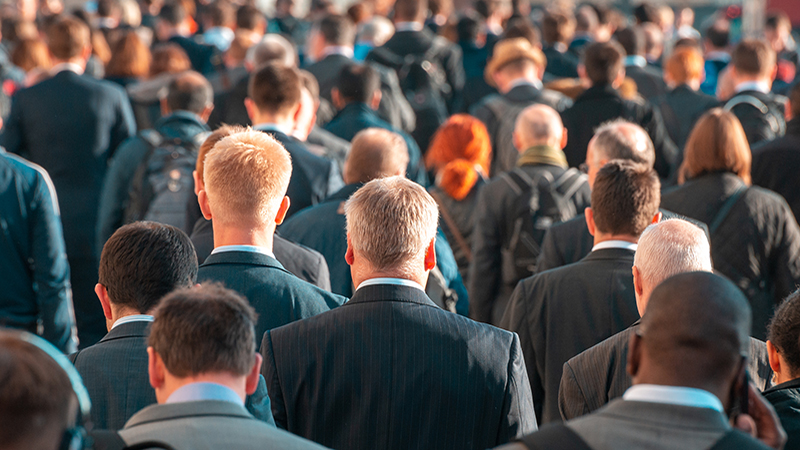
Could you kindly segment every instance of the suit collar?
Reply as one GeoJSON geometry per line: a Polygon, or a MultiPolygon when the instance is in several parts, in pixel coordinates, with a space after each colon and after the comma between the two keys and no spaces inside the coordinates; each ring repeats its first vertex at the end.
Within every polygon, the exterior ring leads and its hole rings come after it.
{"type": "Polygon", "coordinates": [[[275,258],[259,253],[239,251],[227,251],[210,255],[200,267],[222,264],[243,264],[256,265],[274,268],[287,271],[275,258]]]}
{"type": "Polygon", "coordinates": [[[369,285],[356,290],[349,302],[345,303],[345,306],[354,304],[385,301],[392,301],[418,304],[438,308],[434,302],[422,291],[416,288],[406,286],[398,285],[380,284],[382,285],[369,285]]]}
{"type": "Polygon", "coordinates": [[[519,84],[515,86],[503,95],[510,100],[515,101],[527,100],[531,100],[539,98],[541,94],[541,89],[532,83],[526,83],[522,84],[519,84]]]}
{"type": "Polygon", "coordinates": [[[628,249],[616,248],[606,248],[591,252],[580,261],[606,260],[623,259],[632,259],[635,253],[634,251],[628,249]]]}
{"type": "Polygon", "coordinates": [[[663,404],[617,399],[598,411],[597,414],[612,415],[634,423],[655,422],[665,427],[680,429],[684,428],[689,424],[698,429],[727,430],[731,429],[727,419],[724,415],[712,409],[678,405],[663,404]]]}
{"type": "Polygon", "coordinates": [[[125,429],[129,429],[138,426],[145,425],[150,423],[187,418],[207,416],[223,416],[247,419],[254,419],[243,406],[233,403],[225,401],[213,400],[204,400],[202,401],[197,401],[169,404],[160,404],[148,406],[132,416],[125,425],[125,429]]]}
{"type": "Polygon", "coordinates": [[[135,337],[147,337],[149,328],[151,322],[141,321],[135,321],[121,324],[108,332],[99,342],[103,342],[122,338],[135,337]]]}
{"type": "Polygon", "coordinates": [[[371,115],[377,117],[375,111],[370,108],[367,104],[360,102],[353,102],[348,104],[338,113],[334,119],[336,118],[348,116],[356,116],[371,115]]]}

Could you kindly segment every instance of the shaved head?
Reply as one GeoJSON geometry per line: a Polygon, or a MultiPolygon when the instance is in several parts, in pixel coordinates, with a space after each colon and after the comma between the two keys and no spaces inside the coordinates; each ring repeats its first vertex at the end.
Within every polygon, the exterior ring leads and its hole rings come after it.
{"type": "Polygon", "coordinates": [[[654,146],[647,132],[639,125],[620,119],[601,124],[596,130],[594,136],[589,143],[587,148],[586,161],[590,186],[594,184],[594,180],[599,169],[608,161],[618,159],[631,161],[652,168],[655,161],[655,153],[654,146]]]}
{"type": "Polygon", "coordinates": [[[514,132],[518,146],[518,151],[523,151],[533,146],[540,145],[552,145],[561,148],[561,143],[565,130],[559,114],[552,108],[546,105],[539,104],[535,104],[524,109],[517,118],[514,132]]]}
{"type": "Polygon", "coordinates": [[[344,166],[344,179],[347,184],[360,183],[365,183],[374,179],[405,174],[409,159],[407,146],[404,139],[398,134],[384,129],[374,128],[368,128],[360,132],[353,138],[351,148],[344,166]]]}

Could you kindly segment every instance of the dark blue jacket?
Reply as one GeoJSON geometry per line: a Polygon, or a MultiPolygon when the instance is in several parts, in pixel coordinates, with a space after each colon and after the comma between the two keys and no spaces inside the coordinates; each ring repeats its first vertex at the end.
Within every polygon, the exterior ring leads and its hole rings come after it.
{"type": "MultiPolygon", "coordinates": [[[[100,199],[97,226],[97,249],[99,254],[106,240],[123,224],[124,212],[128,204],[130,187],[137,169],[143,161],[150,147],[141,136],[136,136],[124,142],[117,150],[106,174],[100,199]]],[[[200,133],[209,131],[207,125],[196,115],[187,111],[177,111],[159,120],[153,129],[166,139],[180,139],[186,141],[190,141],[200,133]]]]}
{"type": "Polygon", "coordinates": [[[421,152],[415,140],[405,132],[398,130],[379,118],[373,109],[364,103],[354,102],[346,105],[324,128],[337,136],[351,142],[357,133],[367,128],[382,128],[400,134],[405,141],[408,148],[409,160],[407,171],[407,178],[427,187],[427,174],[421,167],[421,152]]]}
{"type": "Polygon", "coordinates": [[[0,149],[0,228],[0,272],[4,281],[0,296],[0,325],[36,331],[37,320],[41,320],[43,327],[43,337],[65,352],[74,351],[76,342],[68,266],[55,190],[49,177],[42,168],[0,149]]]}
{"type": "Polygon", "coordinates": [[[190,38],[176,35],[170,38],[169,42],[179,45],[186,53],[191,63],[193,70],[205,75],[209,75],[215,71],[217,66],[221,64],[219,52],[215,46],[199,43],[190,38]]]}

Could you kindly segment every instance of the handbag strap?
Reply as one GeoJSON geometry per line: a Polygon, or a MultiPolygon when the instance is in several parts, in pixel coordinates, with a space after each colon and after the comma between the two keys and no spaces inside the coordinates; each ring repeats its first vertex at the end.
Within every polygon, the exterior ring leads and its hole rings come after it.
{"type": "Polygon", "coordinates": [[[471,250],[465,239],[459,230],[455,222],[445,206],[439,195],[435,192],[431,191],[430,194],[439,206],[439,209],[443,219],[454,237],[457,243],[462,250],[468,262],[472,262],[472,255],[471,250]]]}
{"type": "Polygon", "coordinates": [[[740,184],[732,195],[727,199],[718,212],[714,219],[709,225],[709,234],[713,235],[728,215],[734,206],[747,190],[747,186],[744,184],[740,184]]]}

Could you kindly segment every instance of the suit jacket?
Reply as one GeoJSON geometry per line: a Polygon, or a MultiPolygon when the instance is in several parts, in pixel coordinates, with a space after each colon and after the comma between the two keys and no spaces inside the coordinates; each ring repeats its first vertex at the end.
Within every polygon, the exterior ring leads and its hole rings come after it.
{"type": "Polygon", "coordinates": [[[753,149],[753,153],[751,174],[753,184],[769,189],[783,196],[791,208],[796,219],[800,217],[800,188],[796,174],[796,169],[800,163],[800,116],[787,123],[787,131],[785,136],[763,144],[753,149]]]}
{"type": "Polygon", "coordinates": [[[670,137],[678,148],[682,152],[689,135],[700,117],[710,109],[722,105],[716,98],[694,90],[683,84],[652,100],[653,104],[659,109],[670,137]]]}
{"type": "Polygon", "coordinates": [[[626,76],[630,78],[636,83],[638,92],[644,99],[649,100],[653,99],[666,93],[667,89],[666,85],[660,72],[651,66],[640,67],[635,65],[630,65],[625,67],[626,76]]]}
{"type": "MultiPolygon", "coordinates": [[[[591,413],[613,400],[622,396],[627,389],[632,385],[632,381],[626,370],[629,340],[638,326],[638,320],[634,325],[616,334],[572,358],[563,365],[562,374],[558,396],[558,407],[563,420],[568,420],[591,413]]],[[[771,384],[772,371],[769,365],[765,342],[750,337],[748,372],[751,379],[759,390],[767,389],[771,384]]]]}
{"type": "Polygon", "coordinates": [[[221,58],[219,50],[214,46],[200,43],[191,38],[177,35],[169,38],[169,42],[179,45],[186,53],[190,60],[193,70],[205,75],[209,75],[215,71],[217,66],[221,66],[221,58]]]}
{"type": "Polygon", "coordinates": [[[491,177],[515,168],[519,156],[519,152],[514,145],[511,137],[517,117],[524,108],[533,104],[545,104],[561,112],[572,106],[572,101],[567,97],[557,92],[546,89],[539,89],[531,84],[525,84],[514,87],[504,94],[490,95],[475,105],[470,113],[485,124],[491,140],[493,149],[492,154],[491,177]]]}
{"type": "Polygon", "coordinates": [[[249,73],[241,79],[229,90],[215,95],[214,102],[215,107],[208,119],[208,124],[212,129],[216,129],[223,124],[249,126],[251,122],[243,102],[247,98],[250,75],[249,73]]]}
{"type": "MultiPolygon", "coordinates": [[[[317,251],[284,238],[276,233],[273,239],[273,253],[280,264],[295,276],[324,290],[329,291],[331,287],[329,269],[324,257],[317,251]]],[[[197,253],[199,264],[203,264],[213,250],[213,226],[211,221],[201,217],[196,223],[190,237],[197,253]]]]}
{"type": "Polygon", "coordinates": [[[656,156],[654,168],[662,179],[667,179],[678,164],[678,151],[668,134],[660,113],[648,103],[623,99],[616,90],[609,85],[590,87],[576,98],[573,106],[562,113],[562,119],[570,137],[564,150],[570,166],[577,167],[585,161],[586,150],[589,142],[593,136],[595,128],[604,123],[617,118],[623,118],[641,126],[646,130],[654,145],[656,156]]]}
{"type": "Polygon", "coordinates": [[[357,290],[350,302],[336,310],[268,332],[264,337],[261,351],[264,357],[262,372],[268,381],[277,425],[291,432],[333,448],[362,449],[483,449],[497,445],[536,429],[529,388],[517,336],[439,309],[422,291],[412,287],[392,285],[371,285],[357,290]]]}
{"type": "Polygon", "coordinates": [[[148,441],[163,442],[180,449],[206,450],[228,449],[237,450],[272,449],[301,450],[324,449],[318,445],[257,420],[240,405],[220,400],[206,400],[178,403],[152,405],[135,414],[119,433],[126,444],[130,446],[148,441]]]}
{"type": "Polygon", "coordinates": [[[563,364],[572,357],[626,328],[639,319],[635,298],[631,268],[633,264],[634,251],[618,248],[595,250],[577,263],[544,272],[523,280],[517,285],[501,323],[501,327],[519,333],[537,413],[541,423],[557,422],[561,420],[557,400],[563,364]]]}
{"type": "Polygon", "coordinates": [[[562,52],[551,46],[547,46],[542,49],[547,61],[545,72],[551,75],[555,78],[578,78],[578,73],[577,68],[579,64],[579,60],[572,54],[568,52],[562,52]]]}
{"type": "Polygon", "coordinates": [[[217,281],[245,296],[259,315],[256,327],[256,336],[260,337],[268,330],[333,309],[345,303],[346,298],[330,293],[299,279],[286,270],[276,259],[257,253],[238,251],[211,254],[200,267],[198,273],[198,281],[217,281]]]}
{"type": "Polygon", "coordinates": [[[800,379],[795,379],[776,386],[764,391],[763,395],[773,406],[788,437],[784,450],[796,450],[800,449],[800,379]]]}
{"type": "Polygon", "coordinates": [[[769,93],[764,93],[752,90],[746,90],[736,94],[732,99],[745,95],[754,97],[768,107],[769,114],[764,114],[760,109],[753,105],[741,103],[731,107],[730,111],[739,119],[747,137],[748,141],[751,146],[778,138],[783,135],[781,129],[785,127],[785,109],[786,97],[769,93]],[[770,121],[775,121],[770,126],[770,121]]]}
{"type": "Polygon", "coordinates": [[[351,147],[350,143],[334,135],[320,126],[314,126],[308,135],[305,142],[306,146],[311,153],[325,158],[335,162],[340,173],[343,173],[344,162],[346,159],[351,147]]]}
{"type": "MultiPolygon", "coordinates": [[[[775,307],[800,284],[800,229],[788,205],[779,195],[758,187],[749,187],[733,206],[719,227],[711,235],[711,252],[715,269],[733,281],[749,299],[752,310],[752,336],[765,340],[767,324],[775,307]]],[[[744,182],[735,175],[727,172],[701,175],[662,194],[662,207],[708,224],[712,223],[724,204],[744,182]]]]}

